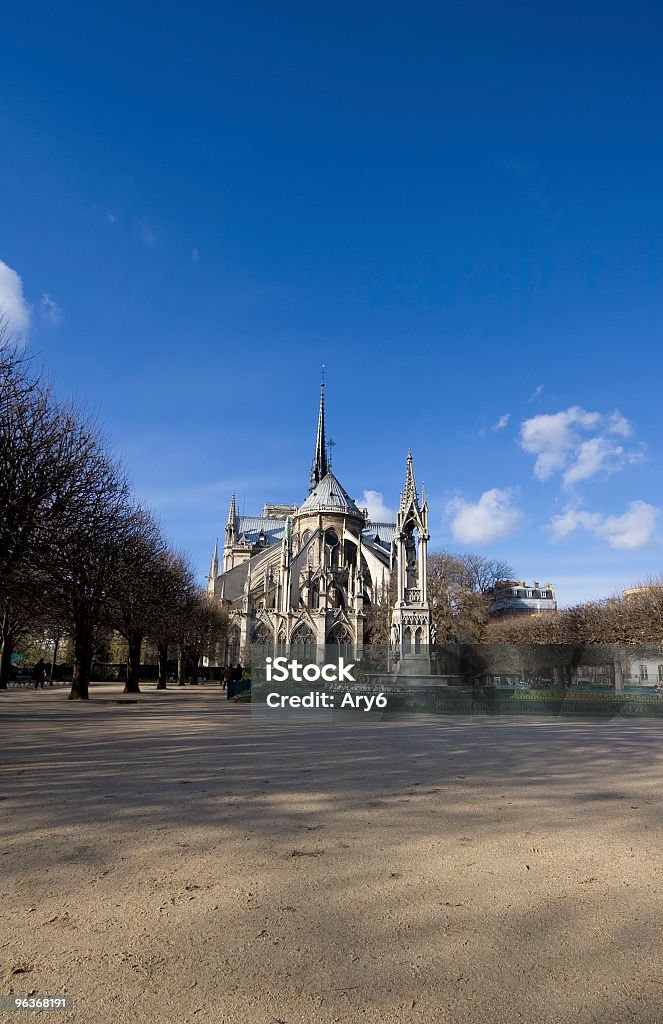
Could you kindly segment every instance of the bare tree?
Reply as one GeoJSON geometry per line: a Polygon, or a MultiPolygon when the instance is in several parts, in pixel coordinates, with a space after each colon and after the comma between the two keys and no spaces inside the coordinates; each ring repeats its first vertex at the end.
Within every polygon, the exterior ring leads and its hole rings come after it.
{"type": "Polygon", "coordinates": [[[33,639],[40,635],[44,638],[62,634],[63,630],[60,622],[61,612],[56,596],[48,585],[48,581],[42,573],[31,579],[29,587],[15,589],[11,595],[0,593],[0,639],[2,646],[0,657],[0,686],[5,689],[10,673],[12,653],[29,639],[33,639]]]}
{"type": "Polygon", "coordinates": [[[154,584],[158,600],[153,604],[148,636],[157,646],[159,680],[156,688],[165,689],[167,685],[167,667],[169,651],[185,633],[185,625],[184,621],[196,593],[195,576],[187,558],[182,554],[169,549],[160,554],[155,567],[154,584]]]}
{"type": "Polygon", "coordinates": [[[4,667],[0,675],[0,685],[6,685],[6,670],[16,629],[14,623],[28,616],[31,602],[37,615],[45,585],[76,522],[80,521],[86,486],[94,483],[89,464],[96,460],[99,444],[93,426],[81,420],[75,409],[56,402],[50,385],[34,370],[32,362],[10,339],[0,325],[0,594],[3,646],[0,662],[4,667]]]}
{"type": "Polygon", "coordinates": [[[159,605],[162,599],[159,589],[161,560],[166,551],[166,544],[157,524],[149,511],[139,506],[125,510],[124,542],[120,552],[118,564],[109,581],[107,600],[107,621],[128,643],[128,671],[124,693],[140,693],[139,682],[142,646],[154,619],[159,613],[159,605]]]}
{"type": "Polygon", "coordinates": [[[385,586],[385,592],[375,596],[379,599],[365,608],[365,624],[364,643],[375,648],[380,647],[386,649],[391,645],[391,621],[392,611],[397,593],[397,580],[396,573],[392,573],[388,590],[385,586]]]}
{"type": "Polygon", "coordinates": [[[100,438],[87,423],[79,427],[88,440],[86,462],[79,475],[57,549],[48,571],[52,584],[60,595],[63,607],[74,633],[74,678],[69,699],[88,699],[90,673],[95,642],[99,629],[104,626],[123,552],[131,534],[131,517],[127,514],[130,498],[126,477],[120,465],[108,455],[100,438]]]}
{"type": "Polygon", "coordinates": [[[214,658],[219,647],[227,636],[228,622],[227,612],[216,599],[200,589],[186,599],[181,622],[182,630],[178,641],[185,664],[194,675],[204,656],[214,658]]]}
{"type": "Polygon", "coordinates": [[[514,571],[510,564],[503,560],[487,558],[473,553],[467,553],[457,556],[462,565],[466,581],[475,592],[484,595],[491,593],[498,582],[513,578],[514,571]]]}
{"type": "Polygon", "coordinates": [[[632,633],[638,641],[646,643],[663,643],[663,575],[649,577],[635,586],[626,597],[620,598],[623,605],[624,618],[628,619],[632,633]]]}
{"type": "Polygon", "coordinates": [[[456,555],[446,552],[439,552],[429,555],[427,574],[429,598],[433,622],[441,642],[475,643],[482,640],[489,620],[492,597],[491,590],[499,580],[513,576],[513,569],[504,561],[492,560],[473,554],[456,555]]]}
{"type": "Polygon", "coordinates": [[[74,638],[74,679],[69,699],[87,699],[92,658],[96,641],[112,627],[126,638],[129,648],[128,692],[137,692],[142,640],[150,632],[158,642],[160,662],[160,685],[165,685],[168,644],[184,639],[190,650],[206,651],[214,635],[223,631],[225,619],[194,592],[193,576],[183,557],[170,554],[150,513],[134,505],[123,468],[109,453],[95,423],[73,406],[56,401],[51,386],[34,369],[31,360],[3,331],[0,321],[0,640],[0,687],[6,684],[13,645],[22,633],[39,625],[46,605],[49,616],[58,622],[58,637],[65,628],[74,638]]]}

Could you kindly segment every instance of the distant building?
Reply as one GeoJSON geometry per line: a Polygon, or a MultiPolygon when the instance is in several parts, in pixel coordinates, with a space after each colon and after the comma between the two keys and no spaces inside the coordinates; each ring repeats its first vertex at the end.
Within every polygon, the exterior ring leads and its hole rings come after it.
{"type": "Polygon", "coordinates": [[[643,597],[649,593],[660,594],[663,589],[663,585],[653,583],[634,586],[623,590],[623,595],[626,600],[633,600],[643,597]]]}
{"type": "Polygon", "coordinates": [[[493,589],[492,595],[491,614],[497,616],[520,614],[533,614],[543,612],[557,612],[557,601],[555,589],[551,583],[546,583],[542,586],[538,581],[528,585],[523,581],[499,581],[493,589]]]}
{"type": "MultiPolygon", "coordinates": [[[[630,664],[624,667],[624,683],[631,686],[663,688],[663,646],[658,644],[658,649],[650,652],[643,648],[640,656],[630,659],[630,664]]],[[[644,598],[649,594],[660,600],[663,585],[655,583],[644,584],[623,589],[623,595],[626,601],[637,601],[644,598]]]]}

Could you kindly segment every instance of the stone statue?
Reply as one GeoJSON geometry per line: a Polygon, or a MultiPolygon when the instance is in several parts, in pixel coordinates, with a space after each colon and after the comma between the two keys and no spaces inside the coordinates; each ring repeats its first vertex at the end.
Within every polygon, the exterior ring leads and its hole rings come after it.
{"type": "Polygon", "coordinates": [[[405,545],[406,571],[406,586],[408,590],[417,586],[417,567],[416,544],[413,532],[406,534],[405,545]]]}

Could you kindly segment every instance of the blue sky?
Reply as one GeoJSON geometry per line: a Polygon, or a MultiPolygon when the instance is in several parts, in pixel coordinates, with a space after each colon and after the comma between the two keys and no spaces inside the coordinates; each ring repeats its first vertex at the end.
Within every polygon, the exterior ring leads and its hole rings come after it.
{"type": "Polygon", "coordinates": [[[0,300],[14,327],[25,332],[63,395],[83,396],[129,468],[137,494],[152,503],[172,541],[190,551],[203,577],[216,535],[222,535],[231,489],[246,512],[260,511],[264,501],[301,501],[305,498],[315,433],[320,365],[326,364],[329,432],[334,436],[334,470],[356,500],[395,507],[409,446],[428,491],[433,546],[507,558],[520,578],[556,582],[561,604],[605,594],[662,570],[661,363],[663,268],[662,8],[654,3],[540,5],[469,3],[206,4],[28,3],[4,12],[0,88],[0,300]]]}

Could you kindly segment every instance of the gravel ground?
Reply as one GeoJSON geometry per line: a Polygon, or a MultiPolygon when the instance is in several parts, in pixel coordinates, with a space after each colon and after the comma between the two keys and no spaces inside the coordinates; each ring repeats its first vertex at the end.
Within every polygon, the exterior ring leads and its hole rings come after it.
{"type": "MultiPolygon", "coordinates": [[[[175,1024],[329,1024],[429,1022],[433,1024],[659,1024],[663,1019],[663,939],[661,934],[663,722],[356,716],[258,722],[247,705],[229,704],[217,687],[153,691],[136,703],[118,703],[112,686],[96,686],[89,704],[67,703],[65,691],[0,691],[0,974],[3,993],[71,996],[74,1011],[48,1013],[46,1020],[117,1024],[159,1021],[175,1024]]],[[[5,1015],[12,1023],[37,1018],[31,1010],[5,1015]]]]}

